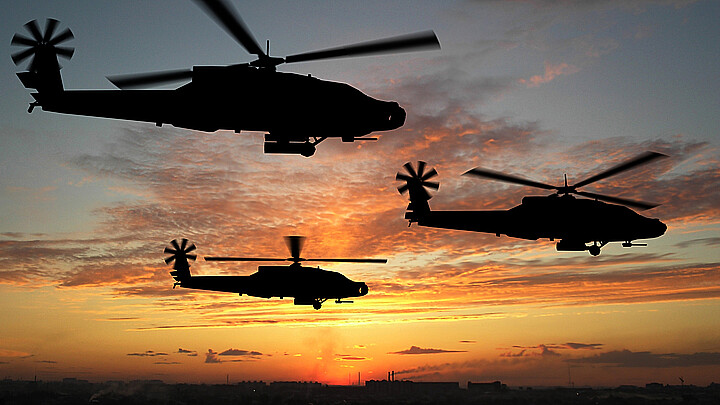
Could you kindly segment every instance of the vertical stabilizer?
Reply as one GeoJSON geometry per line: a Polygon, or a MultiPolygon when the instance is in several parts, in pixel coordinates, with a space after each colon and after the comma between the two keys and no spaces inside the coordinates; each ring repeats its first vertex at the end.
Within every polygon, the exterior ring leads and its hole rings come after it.
{"type": "Polygon", "coordinates": [[[183,238],[178,244],[178,240],[171,240],[171,246],[165,248],[164,253],[172,255],[164,259],[166,264],[174,262],[172,271],[170,272],[171,276],[179,283],[190,278],[191,278],[189,260],[195,260],[197,256],[189,253],[195,250],[196,246],[193,244],[188,245],[188,239],[183,238]]]}
{"type": "Polygon", "coordinates": [[[60,73],[61,67],[57,57],[70,59],[73,55],[75,49],[58,45],[73,38],[72,32],[67,28],[59,33],[55,33],[59,23],[56,19],[47,19],[44,32],[40,28],[37,20],[33,20],[24,25],[30,36],[15,34],[12,39],[11,45],[25,48],[11,55],[14,63],[19,66],[29,59],[28,70],[17,74],[19,78],[25,87],[38,90],[41,97],[45,95],[63,91],[63,85],[60,73]]]}

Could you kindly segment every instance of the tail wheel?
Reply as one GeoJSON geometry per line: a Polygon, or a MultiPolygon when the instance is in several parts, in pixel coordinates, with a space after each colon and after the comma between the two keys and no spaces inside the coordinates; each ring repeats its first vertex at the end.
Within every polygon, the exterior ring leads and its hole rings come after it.
{"type": "Polygon", "coordinates": [[[412,164],[408,162],[403,166],[406,173],[398,172],[396,176],[396,180],[406,182],[397,188],[401,195],[410,190],[411,197],[417,197],[413,194],[417,191],[422,194],[416,196],[428,200],[432,197],[427,189],[439,190],[439,183],[428,181],[430,179],[438,175],[437,171],[433,168],[426,172],[425,173],[426,162],[422,161],[417,161],[417,169],[414,168],[412,164]]]}
{"type": "MultiPolygon", "coordinates": [[[[74,38],[71,29],[67,28],[55,36],[55,32],[60,21],[54,19],[47,19],[44,33],[41,31],[37,20],[33,20],[25,24],[25,27],[30,34],[30,38],[19,34],[14,34],[10,45],[27,47],[25,49],[13,54],[12,59],[15,64],[19,65],[32,56],[28,69],[30,71],[36,71],[38,67],[38,55],[45,55],[60,56],[68,59],[72,58],[75,48],[58,46],[60,44],[74,38]]],[[[56,57],[53,63],[57,63],[56,57]]],[[[44,56],[39,57],[44,59],[44,56]]]]}

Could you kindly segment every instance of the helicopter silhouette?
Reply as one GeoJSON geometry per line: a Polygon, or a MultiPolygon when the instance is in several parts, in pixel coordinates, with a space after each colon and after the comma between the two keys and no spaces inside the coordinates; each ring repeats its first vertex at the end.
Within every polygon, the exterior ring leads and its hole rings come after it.
{"type": "Polygon", "coordinates": [[[525,196],[520,205],[507,210],[469,211],[439,211],[430,209],[428,201],[432,197],[427,189],[438,190],[440,184],[429,180],[438,175],[435,169],[425,171],[426,163],[420,160],[415,169],[409,161],[404,166],[406,173],[398,172],[395,179],[406,182],[397,189],[402,194],[409,192],[410,201],[405,216],[410,225],[416,223],[421,226],[489,233],[531,240],[542,238],[557,240],[556,251],[587,251],[594,256],[599,255],[601,248],[610,242],[622,242],[622,247],[643,246],[647,244],[633,243],[633,240],[655,238],[663,235],[668,227],[659,220],[645,217],[628,208],[649,209],[659,205],[577,190],[579,188],[665,156],[656,152],[647,152],[573,185],[568,185],[565,175],[565,186],[555,186],[481,168],[474,168],[463,174],[556,191],[550,196],[525,196]],[[590,198],[576,198],[572,195],[584,196],[590,198]]]}
{"type": "Polygon", "coordinates": [[[404,124],[406,112],[398,103],[374,99],[348,84],[322,80],[301,74],[276,72],[276,67],[281,64],[335,58],[425,49],[440,49],[440,44],[434,32],[429,31],[282,57],[269,56],[269,40],[264,52],[242,20],[227,3],[221,0],[194,0],[248,52],[258,57],[253,62],[224,66],[198,66],[188,69],[108,77],[120,90],[64,90],[58,57],[70,59],[75,49],[59,45],[74,37],[68,28],[55,36],[58,20],[48,19],[43,33],[35,19],[24,25],[32,37],[15,34],[10,44],[28,48],[11,55],[17,66],[32,56],[27,71],[17,73],[25,88],[36,89],[28,112],[39,106],[45,111],[68,114],[147,122],[209,132],[221,130],[265,132],[264,153],[297,154],[310,158],[315,152],[316,145],[330,137],[339,137],[345,142],[376,140],[364,136],[376,131],[394,130],[404,124]],[[175,90],[149,90],[135,88],[180,81],[191,81],[175,90]]]}
{"type": "Polygon", "coordinates": [[[240,261],[269,262],[288,261],[293,262],[288,266],[259,266],[257,272],[248,276],[191,276],[189,260],[195,261],[197,256],[191,253],[197,248],[194,244],[188,245],[188,239],[170,241],[171,246],[165,248],[164,253],[172,255],[164,259],[166,264],[174,262],[171,274],[175,280],[174,286],[186,288],[235,293],[268,299],[274,297],[294,297],[294,305],[312,305],[314,309],[319,310],[324,302],[331,298],[337,303],[353,303],[344,298],[365,296],[368,292],[368,286],[363,282],[354,282],[340,273],[301,265],[305,261],[331,262],[374,263],[386,263],[387,259],[307,259],[300,256],[305,238],[300,236],[286,236],[285,240],[292,257],[286,258],[204,257],[204,261],[240,261]]]}

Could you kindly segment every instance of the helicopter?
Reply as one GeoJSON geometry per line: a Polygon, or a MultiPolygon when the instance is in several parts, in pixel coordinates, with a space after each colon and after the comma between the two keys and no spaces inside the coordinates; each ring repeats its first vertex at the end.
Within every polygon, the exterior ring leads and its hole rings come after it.
{"type": "Polygon", "coordinates": [[[549,196],[525,196],[521,204],[507,210],[467,211],[438,211],[430,209],[428,200],[432,198],[428,189],[439,190],[439,183],[429,180],[438,175],[435,169],[425,171],[426,163],[420,160],[416,168],[409,162],[404,165],[406,173],[398,172],[395,180],[406,182],[397,189],[402,194],[409,192],[410,201],[405,216],[410,225],[416,223],[421,226],[489,233],[531,240],[546,238],[552,241],[559,240],[556,244],[556,251],[587,251],[594,256],[599,255],[602,247],[611,242],[622,242],[622,247],[647,246],[632,241],[659,237],[665,233],[667,226],[658,219],[644,217],[627,207],[632,207],[643,210],[659,206],[651,203],[632,200],[577,190],[581,187],[631,169],[667,155],[655,152],[646,152],[573,185],[568,185],[566,175],[564,186],[556,186],[477,167],[463,174],[494,180],[557,191],[549,196]],[[590,198],[577,198],[573,195],[577,195],[590,198]]]}
{"type": "Polygon", "coordinates": [[[75,38],[68,27],[56,35],[58,20],[48,19],[43,33],[36,19],[24,24],[31,37],[18,34],[13,35],[11,45],[27,47],[11,56],[17,66],[32,57],[27,70],[17,74],[24,87],[37,90],[27,112],[37,107],[50,112],[146,122],[208,132],[223,130],[264,132],[264,152],[270,154],[298,154],[309,158],[314,154],[319,143],[330,137],[339,137],[344,142],[376,140],[365,136],[373,132],[397,129],[404,124],[406,112],[397,102],[378,100],[345,83],[322,80],[308,75],[277,72],[276,67],[282,64],[374,54],[441,48],[434,31],[429,31],[280,57],[269,56],[269,40],[264,52],[238,14],[224,0],[193,0],[248,52],[258,57],[253,62],[224,66],[197,66],[187,69],[107,77],[119,90],[64,90],[58,57],[71,59],[75,49],[60,44],[75,38]],[[175,89],[137,89],[144,87],[185,80],[190,82],[175,89]]]}
{"type": "Polygon", "coordinates": [[[190,265],[188,260],[196,261],[197,255],[191,253],[196,249],[195,244],[188,244],[188,239],[170,241],[171,246],[165,248],[164,253],[172,255],[164,259],[167,265],[174,261],[173,269],[170,273],[175,280],[173,288],[177,286],[187,288],[243,294],[268,299],[274,297],[294,297],[294,305],[310,305],[318,311],[324,302],[330,299],[335,299],[335,303],[353,303],[344,298],[365,296],[368,292],[368,286],[363,282],[354,282],[340,273],[311,267],[305,267],[300,264],[307,261],[326,262],[381,263],[387,263],[387,259],[307,259],[300,256],[305,238],[300,236],[286,236],[285,240],[291,254],[290,258],[269,258],[204,256],[204,261],[241,261],[268,262],[291,261],[290,266],[259,266],[257,272],[248,276],[192,276],[189,271],[190,265]]]}

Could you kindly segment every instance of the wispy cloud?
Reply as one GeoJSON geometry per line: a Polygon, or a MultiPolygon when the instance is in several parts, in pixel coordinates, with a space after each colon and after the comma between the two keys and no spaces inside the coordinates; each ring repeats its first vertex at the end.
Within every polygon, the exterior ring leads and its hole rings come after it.
{"type": "Polygon", "coordinates": [[[655,368],[686,367],[720,365],[720,352],[701,352],[689,354],[669,353],[653,353],[648,351],[636,352],[625,349],[620,351],[613,351],[601,353],[593,356],[577,358],[566,360],[569,362],[579,364],[592,364],[605,365],[615,367],[640,367],[655,368]]]}
{"type": "Polygon", "coordinates": [[[467,352],[463,350],[451,350],[431,348],[423,348],[416,346],[411,346],[410,348],[402,351],[393,352],[387,353],[390,354],[411,355],[426,354],[451,353],[456,353],[467,352]]]}
{"type": "Polygon", "coordinates": [[[570,75],[578,72],[580,69],[576,66],[566,63],[552,64],[546,61],[544,65],[544,75],[537,75],[533,76],[528,79],[519,79],[519,83],[523,84],[530,88],[539,86],[549,82],[562,75],[570,75]]]}
{"type": "Polygon", "coordinates": [[[256,360],[260,359],[263,355],[261,352],[249,350],[233,349],[232,348],[219,353],[209,348],[208,351],[205,355],[206,356],[205,363],[239,362],[256,360]],[[220,356],[228,357],[227,359],[220,356]]]}
{"type": "Polygon", "coordinates": [[[148,357],[167,356],[170,354],[162,352],[157,352],[150,350],[148,350],[144,352],[140,352],[128,353],[127,356],[148,357]]]}

